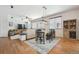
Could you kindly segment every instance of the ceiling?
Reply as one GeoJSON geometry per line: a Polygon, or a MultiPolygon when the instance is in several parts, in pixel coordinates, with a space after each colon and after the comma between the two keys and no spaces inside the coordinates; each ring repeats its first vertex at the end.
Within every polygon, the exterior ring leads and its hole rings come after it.
{"type": "MultiPolygon", "coordinates": [[[[4,11],[4,12],[9,14],[10,15],[18,15],[27,16],[33,19],[39,18],[39,17],[43,16],[43,9],[44,11],[43,7],[42,9],[43,5],[14,5],[14,8],[10,8],[10,5],[6,5],[3,7],[3,6],[0,5],[0,10],[1,12],[1,8],[3,12],[3,8],[7,10],[4,11]]],[[[79,7],[78,5],[45,5],[46,9],[47,7],[46,14],[47,15],[54,14],[60,12],[65,11],[70,9],[77,8],[79,7]]]]}

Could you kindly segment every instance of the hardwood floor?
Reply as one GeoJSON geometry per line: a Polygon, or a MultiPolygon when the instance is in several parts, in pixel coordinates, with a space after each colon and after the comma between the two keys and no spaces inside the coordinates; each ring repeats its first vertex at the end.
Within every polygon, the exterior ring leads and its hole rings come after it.
{"type": "Polygon", "coordinates": [[[24,43],[21,41],[17,39],[18,40],[11,40],[7,38],[0,38],[0,53],[3,54],[27,54],[25,53],[30,54],[35,54],[37,52],[29,46],[24,43]]]}
{"type": "Polygon", "coordinates": [[[62,38],[58,44],[49,52],[50,54],[54,53],[55,54],[79,54],[79,40],[71,39],[66,39],[62,38]]]}
{"type": "MultiPolygon", "coordinates": [[[[19,40],[11,40],[7,38],[0,38],[0,54],[37,54],[37,53],[33,48],[19,40]]],[[[79,41],[77,40],[67,39],[61,38],[60,42],[48,53],[51,54],[69,54],[74,53],[72,54],[76,53],[79,53],[79,41]]]]}

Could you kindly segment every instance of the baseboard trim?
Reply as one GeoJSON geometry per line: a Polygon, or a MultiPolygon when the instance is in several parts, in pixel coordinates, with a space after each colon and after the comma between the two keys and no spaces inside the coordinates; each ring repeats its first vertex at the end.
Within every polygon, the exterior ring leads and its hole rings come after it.
{"type": "Polygon", "coordinates": [[[7,37],[0,37],[1,38],[9,38],[7,37]]]}

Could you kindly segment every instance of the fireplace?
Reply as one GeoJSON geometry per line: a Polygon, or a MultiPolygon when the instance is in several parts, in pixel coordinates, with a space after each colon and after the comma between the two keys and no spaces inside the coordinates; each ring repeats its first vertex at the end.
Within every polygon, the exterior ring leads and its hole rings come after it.
{"type": "Polygon", "coordinates": [[[76,31],[70,31],[69,33],[69,37],[73,39],[76,39],[76,31]]]}

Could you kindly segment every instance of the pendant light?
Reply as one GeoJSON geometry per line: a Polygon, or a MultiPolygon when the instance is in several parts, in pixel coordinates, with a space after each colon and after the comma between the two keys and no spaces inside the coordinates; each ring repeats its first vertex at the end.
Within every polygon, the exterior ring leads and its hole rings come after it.
{"type": "Polygon", "coordinates": [[[42,21],[47,22],[45,19],[46,13],[47,8],[45,6],[41,7],[43,8],[43,12],[42,21]]]}

